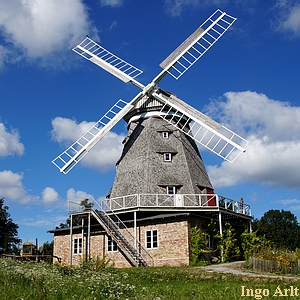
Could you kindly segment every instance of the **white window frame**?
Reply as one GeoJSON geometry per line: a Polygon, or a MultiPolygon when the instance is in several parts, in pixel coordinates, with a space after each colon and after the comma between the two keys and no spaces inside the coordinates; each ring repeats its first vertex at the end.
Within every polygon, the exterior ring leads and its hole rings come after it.
{"type": "Polygon", "coordinates": [[[164,139],[168,139],[169,137],[169,132],[162,132],[162,138],[164,139]]]}
{"type": "Polygon", "coordinates": [[[83,246],[83,244],[82,237],[78,238],[74,238],[73,241],[73,254],[82,254],[83,246]]]}
{"type": "Polygon", "coordinates": [[[163,154],[164,161],[169,162],[173,161],[172,160],[172,154],[168,152],[164,153],[163,154]]]}
{"type": "Polygon", "coordinates": [[[166,192],[168,195],[172,195],[176,194],[176,187],[174,186],[166,186],[166,192]]]}
{"type": "Polygon", "coordinates": [[[205,234],[206,247],[209,249],[213,249],[213,241],[210,235],[209,234],[205,234]]]}
{"type": "Polygon", "coordinates": [[[146,249],[157,249],[159,246],[158,235],[158,231],[157,229],[154,229],[150,230],[146,230],[145,233],[145,245],[146,249]],[[149,241],[148,239],[149,237],[149,241]]]}
{"type": "Polygon", "coordinates": [[[116,242],[112,239],[112,237],[108,235],[107,238],[107,252],[118,252],[118,246],[116,242]]]}

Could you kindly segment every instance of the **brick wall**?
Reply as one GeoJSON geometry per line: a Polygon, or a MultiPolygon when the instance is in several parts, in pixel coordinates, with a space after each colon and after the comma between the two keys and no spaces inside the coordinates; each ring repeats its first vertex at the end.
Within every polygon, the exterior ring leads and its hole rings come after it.
{"type": "MultiPolygon", "coordinates": [[[[154,266],[164,266],[162,265],[174,266],[189,265],[189,226],[187,220],[174,220],[164,221],[160,219],[156,221],[154,220],[141,224],[137,228],[137,238],[145,248],[146,235],[145,234],[147,230],[158,230],[158,248],[148,249],[147,250],[153,259],[154,266]]],[[[98,232],[97,234],[91,233],[90,240],[90,256],[92,257],[101,259],[105,257],[110,260],[113,265],[118,268],[125,267],[130,267],[129,263],[120,251],[114,252],[107,252],[107,236],[102,232],[98,232]]],[[[62,259],[62,263],[70,264],[70,237],[68,231],[64,234],[56,235],[54,237],[54,254],[62,259]]],[[[73,265],[77,265],[82,259],[86,257],[87,245],[86,235],[85,233],[83,244],[84,245],[83,254],[73,254],[72,261],[73,265]]],[[[73,233],[73,239],[82,237],[81,233],[73,233]]],[[[133,232],[133,228],[129,229],[133,232]]]]}

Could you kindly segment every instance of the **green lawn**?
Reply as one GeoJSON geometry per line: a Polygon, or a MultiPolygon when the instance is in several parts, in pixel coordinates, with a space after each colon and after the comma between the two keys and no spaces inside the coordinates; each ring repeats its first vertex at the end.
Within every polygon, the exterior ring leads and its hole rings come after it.
{"type": "Polygon", "coordinates": [[[8,259],[0,259],[0,300],[32,299],[55,299],[59,300],[66,299],[149,299],[153,300],[176,299],[220,299],[279,299],[272,295],[282,296],[286,299],[300,299],[300,296],[296,296],[296,288],[300,289],[300,280],[296,282],[288,280],[283,281],[275,279],[255,278],[211,273],[205,272],[202,268],[192,267],[170,268],[172,267],[119,269],[109,268],[102,268],[93,263],[81,268],[70,268],[66,266],[53,266],[48,264],[28,262],[22,263],[8,259]]]}

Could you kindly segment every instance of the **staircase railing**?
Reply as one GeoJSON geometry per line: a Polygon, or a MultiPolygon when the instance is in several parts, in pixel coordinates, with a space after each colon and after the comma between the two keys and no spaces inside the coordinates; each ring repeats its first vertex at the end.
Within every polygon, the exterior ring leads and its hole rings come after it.
{"type": "MultiPolygon", "coordinates": [[[[119,248],[130,262],[134,266],[153,266],[153,259],[145,248],[139,241],[130,231],[121,219],[111,210],[109,215],[106,213],[101,202],[99,203],[93,199],[88,199],[93,202],[85,203],[85,207],[79,204],[76,204],[82,207],[78,207],[77,211],[90,211],[94,218],[99,222],[106,232],[115,241],[119,248]]],[[[73,206],[76,203],[72,202],[73,206]]]]}

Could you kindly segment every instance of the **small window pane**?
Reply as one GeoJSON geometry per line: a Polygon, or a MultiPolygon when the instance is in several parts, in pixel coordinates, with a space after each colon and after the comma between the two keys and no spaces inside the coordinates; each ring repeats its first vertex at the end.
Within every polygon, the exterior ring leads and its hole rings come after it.
{"type": "Polygon", "coordinates": [[[176,192],[175,186],[167,186],[167,190],[166,188],[167,192],[167,194],[175,194],[176,192]]]}
{"type": "Polygon", "coordinates": [[[162,137],[166,139],[169,137],[169,132],[162,132],[162,137]]]}
{"type": "Polygon", "coordinates": [[[153,243],[152,248],[157,248],[158,246],[158,237],[157,230],[153,230],[153,243]]]}
{"type": "Polygon", "coordinates": [[[75,238],[73,244],[74,248],[73,253],[76,254],[81,254],[82,252],[82,238],[75,238]]]}
{"type": "Polygon", "coordinates": [[[150,230],[146,231],[146,248],[149,249],[154,248],[158,248],[158,231],[156,230],[150,230]]]}
{"type": "Polygon", "coordinates": [[[118,251],[118,247],[116,242],[113,240],[111,236],[108,236],[108,240],[107,249],[108,252],[114,252],[118,251]]]}
{"type": "Polygon", "coordinates": [[[172,158],[171,153],[164,153],[164,161],[171,161],[172,158]]]}

